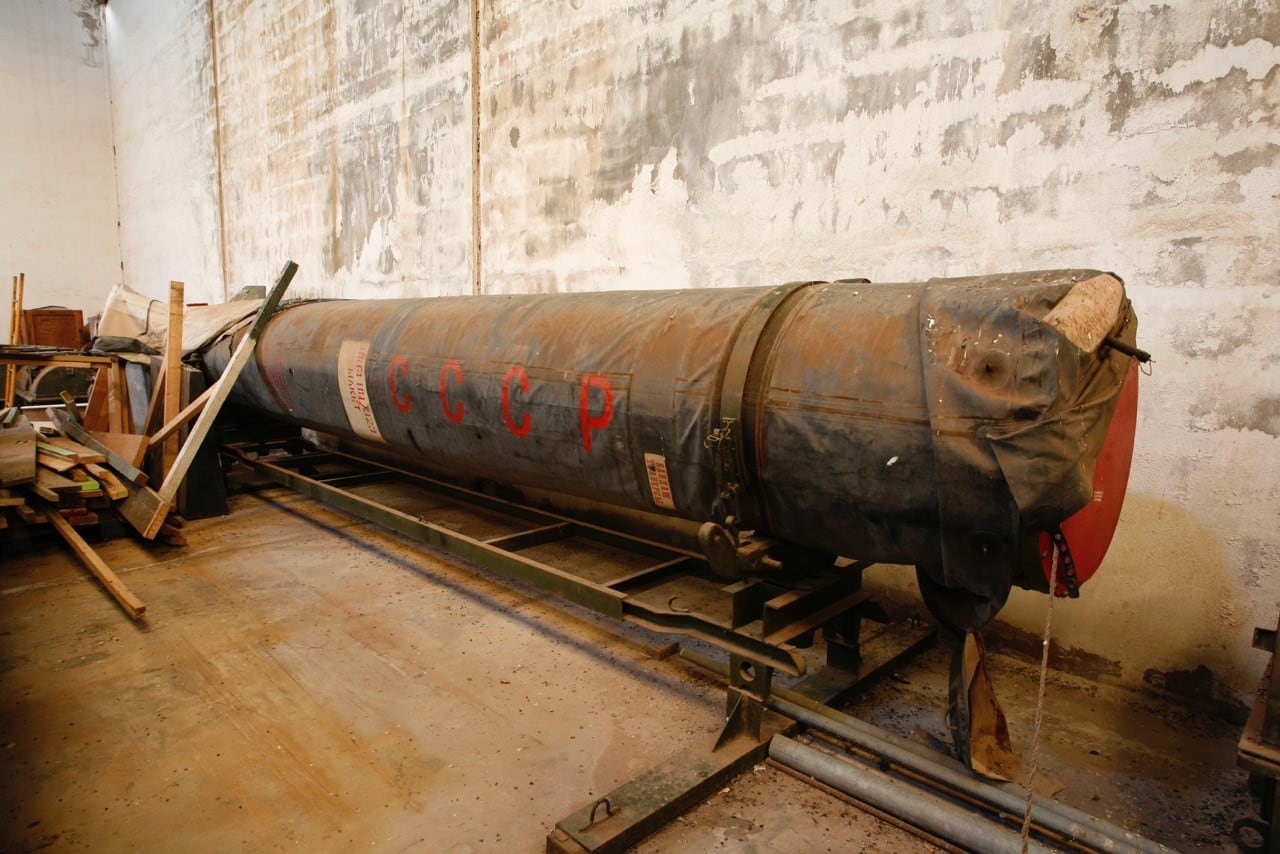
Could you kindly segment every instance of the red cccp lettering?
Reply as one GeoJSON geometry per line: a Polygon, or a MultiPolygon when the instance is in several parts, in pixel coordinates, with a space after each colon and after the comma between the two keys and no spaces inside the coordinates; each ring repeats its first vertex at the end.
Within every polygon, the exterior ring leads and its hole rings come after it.
{"type": "Polygon", "coordinates": [[[439,385],[441,405],[445,415],[452,423],[461,423],[464,415],[464,402],[459,400],[453,408],[449,405],[449,377],[453,377],[456,385],[461,385],[463,378],[463,368],[457,360],[449,360],[443,365],[440,375],[439,385]]]}
{"type": "Polygon", "coordinates": [[[605,377],[595,374],[583,374],[581,381],[579,399],[579,409],[582,440],[585,451],[589,453],[592,451],[592,431],[605,429],[611,422],[613,411],[613,398],[611,386],[605,377]],[[600,390],[603,396],[603,406],[601,412],[595,415],[591,413],[591,396],[590,391],[594,388],[600,390]]]}
{"type": "Polygon", "coordinates": [[[519,378],[521,394],[526,397],[529,392],[529,379],[527,373],[523,367],[517,365],[510,368],[503,379],[502,386],[502,406],[503,414],[506,425],[511,432],[517,436],[524,437],[529,433],[531,426],[531,415],[527,412],[522,413],[521,419],[518,423],[512,418],[511,406],[510,384],[513,379],[519,378]]]}
{"type": "Polygon", "coordinates": [[[392,359],[389,368],[389,389],[393,403],[400,412],[404,413],[409,411],[411,404],[410,396],[407,388],[401,392],[397,388],[397,377],[402,377],[407,381],[409,374],[409,368],[407,358],[401,354],[392,359]]]}

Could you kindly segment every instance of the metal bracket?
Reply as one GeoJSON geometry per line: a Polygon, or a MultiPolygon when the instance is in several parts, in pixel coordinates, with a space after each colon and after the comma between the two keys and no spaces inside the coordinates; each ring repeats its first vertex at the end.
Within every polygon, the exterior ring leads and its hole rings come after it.
{"type": "Polygon", "coordinates": [[[740,736],[745,736],[755,741],[763,740],[762,723],[764,718],[765,704],[770,692],[773,668],[739,655],[730,654],[729,669],[729,684],[727,692],[725,721],[712,750],[718,750],[727,743],[740,736]]]}
{"type": "Polygon", "coordinates": [[[761,338],[777,310],[793,293],[818,282],[793,282],[771,289],[754,307],[736,332],[720,385],[720,399],[714,422],[717,426],[706,439],[706,446],[712,453],[719,491],[714,519],[733,533],[736,545],[738,530],[754,530],[762,520],[759,504],[751,494],[751,480],[747,465],[742,402],[746,392],[748,378],[761,338]]]}

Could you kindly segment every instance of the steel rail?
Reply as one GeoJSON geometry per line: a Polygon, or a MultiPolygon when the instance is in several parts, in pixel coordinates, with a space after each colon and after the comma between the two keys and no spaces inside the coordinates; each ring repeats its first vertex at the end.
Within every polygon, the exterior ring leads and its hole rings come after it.
{"type": "MultiPolygon", "coordinates": [[[[1025,806],[1026,789],[1016,784],[987,781],[976,777],[957,763],[951,763],[925,747],[812,700],[793,690],[775,686],[766,701],[768,707],[813,728],[838,737],[877,757],[889,766],[897,766],[926,781],[1006,814],[1021,815],[1025,806]]],[[[1032,821],[1036,827],[1096,851],[1107,852],[1142,852],[1146,854],[1173,854],[1172,849],[1065,804],[1054,803],[1038,796],[1033,798],[1032,821]]],[[[681,650],[681,658],[727,679],[727,665],[687,650],[681,650]]]]}

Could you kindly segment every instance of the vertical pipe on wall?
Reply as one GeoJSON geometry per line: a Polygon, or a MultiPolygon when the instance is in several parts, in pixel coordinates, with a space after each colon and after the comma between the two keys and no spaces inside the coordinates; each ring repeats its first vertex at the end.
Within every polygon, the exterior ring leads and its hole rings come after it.
{"type": "Polygon", "coordinates": [[[211,88],[214,116],[214,158],[218,195],[217,205],[219,222],[218,229],[222,298],[224,302],[230,298],[227,263],[226,236],[226,226],[221,136],[222,126],[220,108],[219,73],[219,55],[214,0],[208,0],[209,32],[212,83],[211,88]]]}
{"type": "Polygon", "coordinates": [[[480,90],[480,0],[471,0],[472,25],[471,40],[471,91],[472,147],[472,271],[473,275],[472,290],[475,295],[482,294],[481,247],[481,217],[480,111],[481,107],[480,90]]]}

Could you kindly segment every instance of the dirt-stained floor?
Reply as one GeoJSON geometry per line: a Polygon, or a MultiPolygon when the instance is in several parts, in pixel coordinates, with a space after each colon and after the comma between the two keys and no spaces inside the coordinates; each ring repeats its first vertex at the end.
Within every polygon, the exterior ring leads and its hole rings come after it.
{"type": "MultiPolygon", "coordinates": [[[[714,737],[723,712],[723,689],[686,663],[652,655],[667,639],[594,616],[274,488],[232,497],[233,515],[188,525],[189,547],[142,546],[130,537],[101,544],[99,552],[149,608],[146,620],[133,624],[57,542],[45,541],[29,554],[3,553],[0,572],[0,844],[2,850],[306,850],[541,851],[554,822],[670,755],[714,737]]],[[[1186,851],[1227,851],[1230,822],[1252,812],[1243,775],[1234,769],[1235,726],[1150,698],[1056,674],[1051,685],[1041,762],[1067,786],[1060,798],[1186,851]]],[[[763,763],[642,845],[643,851],[918,851],[932,847],[763,763]]],[[[856,713],[899,734],[943,738],[944,653],[923,654],[855,703],[856,713]]],[[[1030,737],[1036,669],[1018,660],[995,656],[992,671],[1019,747],[1030,737]]]]}

